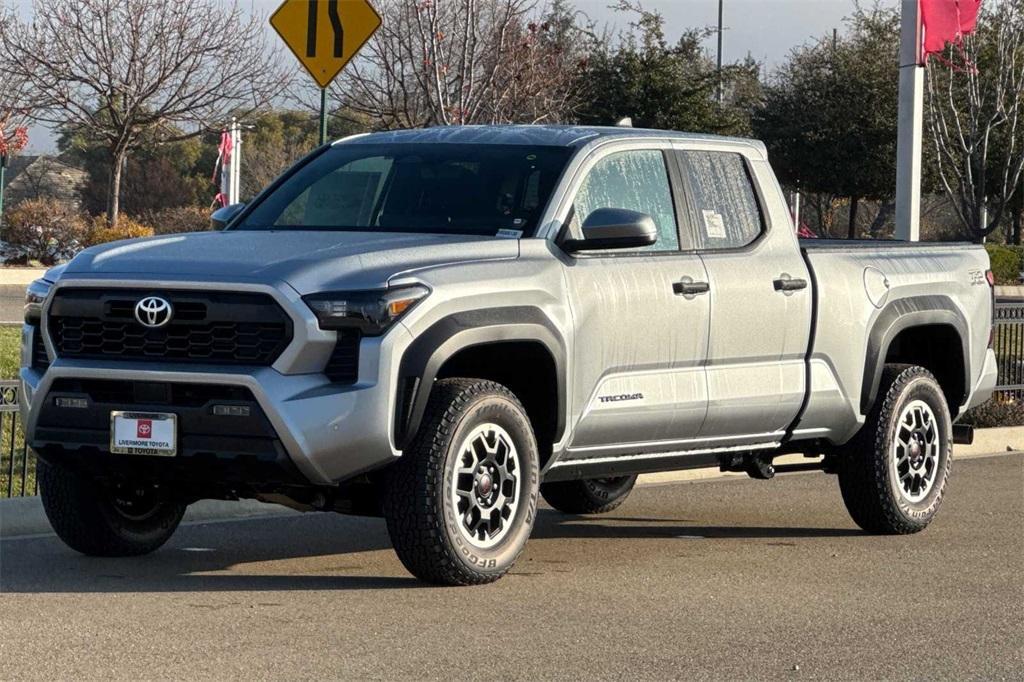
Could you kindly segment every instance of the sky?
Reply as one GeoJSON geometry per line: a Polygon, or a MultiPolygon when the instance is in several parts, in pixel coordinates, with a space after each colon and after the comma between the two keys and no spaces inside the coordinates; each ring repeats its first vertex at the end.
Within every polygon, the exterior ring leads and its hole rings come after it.
{"type": "MultiPolygon", "coordinates": [[[[771,70],[785,59],[790,50],[832,32],[834,27],[843,32],[843,19],[854,10],[854,0],[724,0],[725,13],[724,60],[729,62],[744,58],[748,53],[771,70]]],[[[674,41],[686,28],[717,26],[718,0],[640,0],[645,9],[659,11],[666,19],[667,37],[674,41]]],[[[629,19],[608,8],[613,0],[576,0],[573,4],[601,26],[607,26],[613,29],[626,28],[629,19]]],[[[30,141],[27,153],[48,153],[54,150],[53,136],[48,130],[36,127],[30,130],[30,141]]],[[[251,4],[255,10],[268,15],[280,4],[281,0],[239,0],[242,5],[251,4]]],[[[7,0],[22,12],[30,12],[31,0],[7,0]]],[[[880,0],[881,6],[896,6],[899,0],[880,0]]],[[[715,38],[708,40],[707,49],[714,51],[715,38]]]]}

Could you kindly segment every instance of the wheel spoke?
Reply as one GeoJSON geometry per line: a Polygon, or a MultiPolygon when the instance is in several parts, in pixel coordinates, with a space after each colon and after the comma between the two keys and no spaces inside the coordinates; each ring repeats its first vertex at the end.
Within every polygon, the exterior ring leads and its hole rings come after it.
{"type": "Polygon", "coordinates": [[[453,481],[449,496],[461,519],[460,532],[475,546],[481,548],[490,547],[502,540],[514,518],[518,503],[518,454],[511,436],[501,427],[495,424],[485,424],[475,428],[467,435],[460,448],[461,457],[455,462],[453,481]]]}

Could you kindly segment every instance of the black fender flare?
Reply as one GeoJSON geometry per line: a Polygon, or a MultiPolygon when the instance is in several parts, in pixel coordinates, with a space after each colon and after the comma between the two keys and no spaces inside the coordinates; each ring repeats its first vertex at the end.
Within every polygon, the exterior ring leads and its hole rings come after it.
{"type": "Polygon", "coordinates": [[[876,399],[885,362],[891,343],[900,332],[916,327],[935,325],[945,325],[954,328],[960,339],[963,356],[964,386],[970,388],[971,367],[968,344],[969,338],[969,326],[966,319],[950,297],[942,295],[924,295],[893,300],[884,307],[869,331],[860,402],[861,414],[867,414],[873,406],[876,399]]]}
{"type": "Polygon", "coordinates": [[[566,390],[566,343],[554,324],[539,308],[528,306],[512,306],[455,313],[439,320],[415,338],[403,355],[399,367],[394,425],[395,447],[403,450],[419,429],[434,380],[444,363],[458,353],[471,347],[507,342],[534,342],[543,346],[551,356],[555,366],[557,390],[557,414],[555,434],[555,442],[561,438],[565,428],[567,403],[566,390]]]}

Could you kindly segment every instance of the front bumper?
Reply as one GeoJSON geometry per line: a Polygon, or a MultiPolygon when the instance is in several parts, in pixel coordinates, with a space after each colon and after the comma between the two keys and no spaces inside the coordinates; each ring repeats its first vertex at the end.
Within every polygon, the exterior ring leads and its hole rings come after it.
{"type": "MultiPolygon", "coordinates": [[[[283,374],[272,367],[203,367],[187,364],[93,361],[57,359],[44,372],[27,366],[21,370],[22,394],[21,409],[28,442],[33,448],[42,449],[63,445],[59,440],[43,440],[40,435],[53,436],[53,429],[39,427],[37,423],[44,401],[48,400],[55,382],[61,379],[100,380],[243,387],[252,394],[294,466],[311,485],[331,485],[389,463],[401,454],[393,445],[391,424],[394,413],[396,367],[390,361],[409,340],[409,333],[398,324],[385,337],[364,339],[360,350],[359,381],[352,385],[334,385],[321,373],[283,374]]],[[[26,328],[27,347],[31,347],[33,328],[26,328]]],[[[110,426],[97,424],[98,433],[110,426]]],[[[133,405],[122,405],[117,409],[132,409],[133,405]]],[[[163,411],[175,411],[172,404],[163,411]]]]}

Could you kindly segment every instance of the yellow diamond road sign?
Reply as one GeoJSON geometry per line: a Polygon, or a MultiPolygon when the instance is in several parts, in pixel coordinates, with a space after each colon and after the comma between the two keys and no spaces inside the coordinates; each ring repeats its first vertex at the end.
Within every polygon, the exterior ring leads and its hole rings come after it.
{"type": "Polygon", "coordinates": [[[326,88],[380,26],[381,18],[367,0],[286,0],[272,16],[270,23],[321,88],[326,88]]]}

